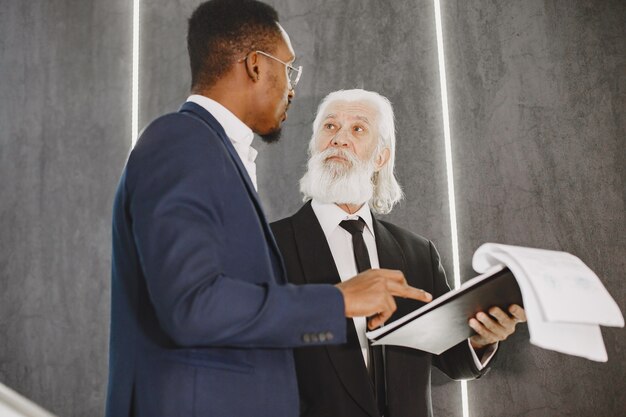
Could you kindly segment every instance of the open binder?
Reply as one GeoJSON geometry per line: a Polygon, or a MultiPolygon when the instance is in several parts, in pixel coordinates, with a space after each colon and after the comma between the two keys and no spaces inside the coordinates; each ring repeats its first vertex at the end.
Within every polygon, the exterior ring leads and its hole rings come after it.
{"type": "Polygon", "coordinates": [[[372,340],[374,345],[385,344],[404,346],[421,350],[435,354],[439,354],[475,334],[467,322],[479,311],[487,311],[490,307],[497,306],[505,311],[512,304],[523,306],[522,294],[514,276],[508,268],[502,266],[498,266],[466,282],[457,289],[451,291],[441,296],[417,310],[376,330],[367,333],[368,338],[372,340]]]}
{"type": "Polygon", "coordinates": [[[526,312],[530,342],[539,347],[606,363],[608,357],[599,326],[624,327],[624,319],[619,307],[595,273],[577,257],[565,252],[485,242],[473,255],[473,269],[483,273],[419,309],[366,335],[374,344],[406,346],[435,354],[439,354],[472,335],[473,331],[468,324],[469,318],[479,311],[488,312],[489,307],[496,306],[505,309],[512,304],[523,306],[526,312]]]}

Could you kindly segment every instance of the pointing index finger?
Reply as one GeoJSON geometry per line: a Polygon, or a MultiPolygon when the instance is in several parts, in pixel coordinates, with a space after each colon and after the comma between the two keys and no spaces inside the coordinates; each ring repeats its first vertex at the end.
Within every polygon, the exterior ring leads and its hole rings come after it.
{"type": "Polygon", "coordinates": [[[412,299],[424,302],[430,302],[433,298],[431,294],[421,289],[416,288],[408,285],[397,286],[399,287],[392,286],[394,287],[389,288],[390,292],[395,296],[412,299]]]}

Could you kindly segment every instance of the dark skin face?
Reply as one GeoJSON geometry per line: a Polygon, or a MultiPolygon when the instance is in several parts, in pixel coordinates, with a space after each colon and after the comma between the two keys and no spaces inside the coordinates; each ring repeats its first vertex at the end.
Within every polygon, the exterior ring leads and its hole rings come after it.
{"type": "MultiPolygon", "coordinates": [[[[285,65],[275,60],[261,54],[251,53],[245,62],[248,75],[254,82],[253,93],[251,98],[254,105],[249,111],[250,128],[261,136],[270,134],[279,130],[282,124],[286,120],[288,107],[295,94],[290,88],[285,65]]],[[[288,38],[281,37],[277,42],[276,47],[271,54],[282,61],[290,64],[294,61],[295,57],[288,38]]]]}
{"type": "MultiPolygon", "coordinates": [[[[194,89],[194,93],[203,95],[217,101],[229,110],[256,133],[262,136],[269,135],[278,131],[287,116],[287,109],[295,94],[290,88],[285,65],[264,55],[251,51],[247,55],[245,60],[241,59],[233,63],[232,69],[213,85],[205,89],[200,88],[194,89]]],[[[285,62],[291,64],[296,58],[287,35],[281,28],[281,33],[276,38],[275,46],[269,51],[264,51],[285,62]]]]}

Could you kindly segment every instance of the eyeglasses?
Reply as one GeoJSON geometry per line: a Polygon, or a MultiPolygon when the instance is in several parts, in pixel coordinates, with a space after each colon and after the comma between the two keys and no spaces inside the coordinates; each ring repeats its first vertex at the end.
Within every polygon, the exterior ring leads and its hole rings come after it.
{"type": "Polygon", "coordinates": [[[295,88],[301,76],[302,72],[302,66],[294,67],[270,54],[259,50],[257,50],[249,53],[243,58],[237,62],[244,62],[248,57],[250,53],[254,52],[265,56],[281,63],[286,67],[287,75],[291,91],[295,88]]]}

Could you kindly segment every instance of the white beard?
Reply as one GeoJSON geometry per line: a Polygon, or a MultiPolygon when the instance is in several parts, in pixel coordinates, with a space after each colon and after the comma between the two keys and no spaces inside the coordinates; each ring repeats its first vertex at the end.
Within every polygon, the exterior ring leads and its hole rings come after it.
{"type": "Polygon", "coordinates": [[[345,204],[359,205],[369,201],[373,197],[374,185],[372,180],[375,169],[374,159],[376,154],[368,161],[361,161],[352,153],[343,149],[329,148],[312,156],[309,160],[307,166],[307,171],[300,181],[300,189],[303,194],[324,203],[345,204]],[[332,156],[339,156],[346,159],[349,163],[327,159],[332,156]]]}

